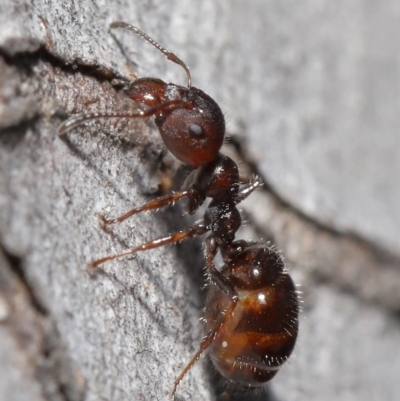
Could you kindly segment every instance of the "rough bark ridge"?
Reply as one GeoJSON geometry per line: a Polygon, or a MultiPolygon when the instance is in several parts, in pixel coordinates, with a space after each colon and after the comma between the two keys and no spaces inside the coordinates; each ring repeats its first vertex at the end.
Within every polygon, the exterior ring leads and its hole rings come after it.
{"type": "MultiPolygon", "coordinates": [[[[165,61],[155,50],[124,32],[108,33],[108,23],[119,19],[137,24],[168,48],[176,52],[190,65],[195,85],[207,91],[228,111],[231,131],[239,132],[225,150],[241,161],[244,172],[262,174],[268,184],[250,198],[243,208],[250,223],[241,234],[272,239],[283,251],[296,281],[303,284],[304,308],[296,357],[281,371],[266,392],[254,396],[259,399],[300,400],[395,400],[399,392],[400,357],[395,351],[399,343],[400,277],[400,249],[379,235],[379,247],[361,224],[348,234],[341,222],[322,218],[293,200],[292,188],[271,180],[262,160],[254,162],[254,153],[260,155],[265,143],[254,134],[248,139],[240,134],[241,125],[261,127],[265,117],[259,110],[272,110],[295,90],[282,84],[279,74],[301,68],[302,59],[290,56],[290,47],[303,49],[301,39],[286,48],[278,33],[283,26],[291,36],[300,17],[315,9],[309,0],[304,11],[283,7],[279,1],[255,2],[244,11],[240,1],[225,5],[213,2],[155,1],[125,4],[117,0],[107,5],[88,0],[77,2],[4,1],[0,8],[0,401],[39,400],[168,400],[174,380],[192,356],[201,340],[201,250],[198,244],[155,250],[105,265],[103,273],[90,278],[85,265],[97,257],[132,246],[188,224],[180,216],[179,209],[135,217],[108,232],[101,229],[95,213],[118,215],[149,200],[160,184],[165,185],[177,165],[172,158],[167,159],[157,131],[144,121],[103,121],[82,126],[60,139],[56,128],[66,117],[84,110],[124,110],[132,106],[109,82],[115,77],[154,76],[183,84],[183,72],[165,61]],[[262,52],[259,27],[268,29],[272,37],[268,80],[264,74],[265,60],[247,58],[249,42],[262,52]]],[[[181,400],[215,400],[213,375],[208,365],[199,362],[179,386],[181,400]]],[[[275,163],[272,171],[291,171],[292,165],[268,143],[268,160],[275,163]]],[[[330,129],[322,120],[315,121],[299,113],[299,119],[314,132],[330,129]]],[[[287,138],[280,139],[278,126],[267,126],[279,150],[287,138]]],[[[312,169],[320,151],[315,146],[303,161],[312,169]]],[[[319,4],[317,19],[335,12],[319,4]]],[[[308,195],[316,189],[305,182],[302,193],[308,195]]],[[[298,85],[307,89],[308,80],[300,75],[298,85]]],[[[357,57],[357,48],[349,48],[348,57],[357,57]]],[[[220,399],[233,398],[228,390],[220,399]]],[[[340,46],[332,52],[339,57],[340,46]]],[[[250,399],[239,394],[236,399],[250,399]]]]}

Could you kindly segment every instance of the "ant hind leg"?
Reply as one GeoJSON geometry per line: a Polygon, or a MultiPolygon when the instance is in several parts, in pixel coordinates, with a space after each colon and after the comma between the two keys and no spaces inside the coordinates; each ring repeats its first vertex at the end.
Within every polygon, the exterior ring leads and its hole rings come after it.
{"type": "Polygon", "coordinates": [[[231,296],[231,304],[224,314],[221,314],[211,329],[207,332],[200,345],[199,349],[175,381],[172,394],[174,401],[177,387],[184,377],[212,343],[224,325],[231,316],[239,300],[237,293],[230,283],[228,279],[224,276],[216,269],[213,261],[218,251],[218,245],[212,236],[210,236],[205,240],[206,256],[206,269],[209,273],[212,280],[220,289],[231,296]]]}

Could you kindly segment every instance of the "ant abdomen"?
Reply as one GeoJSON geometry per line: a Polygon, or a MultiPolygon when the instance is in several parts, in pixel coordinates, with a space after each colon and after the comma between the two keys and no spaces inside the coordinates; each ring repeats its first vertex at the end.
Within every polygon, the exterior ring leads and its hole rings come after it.
{"type": "MultiPolygon", "coordinates": [[[[299,307],[296,289],[289,275],[284,272],[281,258],[275,250],[266,246],[252,245],[236,256],[233,261],[224,266],[221,272],[232,286],[238,299],[234,310],[225,321],[209,348],[209,354],[217,370],[226,378],[242,384],[247,387],[261,385],[273,378],[282,364],[288,359],[294,347],[298,331],[298,313],[299,307]]],[[[232,295],[225,292],[216,284],[210,286],[206,302],[205,313],[205,333],[217,324],[223,310],[229,310],[232,303],[232,295]]]]}

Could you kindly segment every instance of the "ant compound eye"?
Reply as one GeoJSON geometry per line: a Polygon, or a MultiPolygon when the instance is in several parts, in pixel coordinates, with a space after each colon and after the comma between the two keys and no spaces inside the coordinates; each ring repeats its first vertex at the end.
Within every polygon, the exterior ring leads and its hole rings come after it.
{"type": "Polygon", "coordinates": [[[196,124],[193,123],[188,126],[188,133],[194,138],[199,138],[203,136],[204,132],[203,128],[200,125],[196,124]]]}

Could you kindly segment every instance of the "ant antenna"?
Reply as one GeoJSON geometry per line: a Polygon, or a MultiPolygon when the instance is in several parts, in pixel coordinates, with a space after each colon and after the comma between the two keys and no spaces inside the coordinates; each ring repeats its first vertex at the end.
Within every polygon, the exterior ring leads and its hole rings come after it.
{"type": "Polygon", "coordinates": [[[146,34],[142,31],[136,27],[130,24],[126,23],[122,21],[115,21],[110,24],[109,28],[113,29],[116,28],[124,28],[133,32],[140,36],[155,47],[162,53],[171,61],[183,67],[187,75],[188,81],[187,85],[189,89],[191,86],[191,77],[189,69],[183,61],[173,53],[169,52],[146,34]]]}

